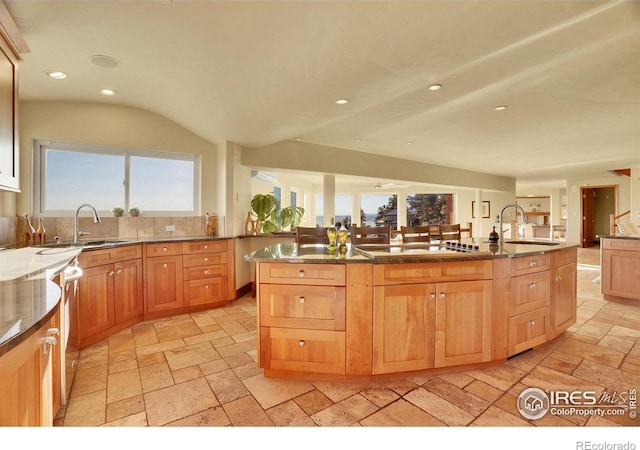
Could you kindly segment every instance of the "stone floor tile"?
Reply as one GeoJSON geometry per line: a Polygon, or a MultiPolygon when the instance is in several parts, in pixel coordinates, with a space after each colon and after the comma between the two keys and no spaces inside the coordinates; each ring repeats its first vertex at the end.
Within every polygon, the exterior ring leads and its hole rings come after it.
{"type": "Polygon", "coordinates": [[[621,352],[628,353],[633,347],[635,340],[630,340],[615,336],[609,334],[603,338],[598,342],[598,346],[599,346],[615,350],[621,352]]]}
{"type": "Polygon", "coordinates": [[[107,385],[108,369],[108,365],[104,364],[99,366],[92,366],[88,368],[78,369],[76,371],[72,388],[70,395],[71,398],[106,389],[107,385]]]}
{"type": "Polygon", "coordinates": [[[165,357],[164,352],[159,352],[137,357],[138,367],[140,368],[145,366],[154,364],[167,361],[165,357]]]}
{"type": "Polygon", "coordinates": [[[427,413],[450,426],[465,426],[470,424],[476,417],[435,394],[428,391],[425,388],[421,387],[410,392],[404,396],[404,399],[410,402],[427,413]]]}
{"type": "Polygon", "coordinates": [[[351,396],[368,387],[368,383],[338,382],[318,381],[312,381],[310,382],[333,402],[336,403],[351,396]]]}
{"type": "Polygon", "coordinates": [[[256,375],[263,375],[263,370],[258,367],[254,361],[245,364],[241,366],[233,367],[232,370],[236,375],[241,380],[252,377],[256,375]]]}
{"type": "Polygon", "coordinates": [[[333,402],[321,392],[317,389],[313,389],[313,390],[306,393],[295,398],[294,400],[303,410],[307,415],[311,415],[316,413],[333,405],[333,402]]]}
{"type": "Polygon", "coordinates": [[[304,427],[315,426],[315,424],[305,412],[292,400],[291,400],[266,410],[266,412],[269,417],[276,426],[285,426],[304,427]]]}
{"type": "Polygon", "coordinates": [[[220,355],[218,353],[208,341],[201,343],[165,351],[165,356],[171,370],[176,370],[198,364],[200,364],[218,359],[220,359],[220,355]]]}
{"type": "Polygon", "coordinates": [[[456,373],[444,374],[438,375],[438,377],[458,387],[463,388],[471,383],[475,381],[475,379],[467,374],[463,372],[454,372],[456,373]]]}
{"type": "Polygon", "coordinates": [[[236,377],[232,370],[227,370],[208,375],[205,378],[210,386],[219,402],[223,404],[230,402],[245,396],[249,395],[249,392],[241,380],[236,377]]]}
{"type": "Polygon", "coordinates": [[[625,355],[625,353],[618,351],[598,346],[593,344],[580,341],[574,338],[568,340],[559,347],[560,351],[576,356],[582,357],[586,359],[592,360],[601,364],[613,367],[618,367],[625,355]]]}
{"type": "Polygon", "coordinates": [[[574,371],[578,364],[573,364],[556,358],[552,355],[543,360],[541,363],[542,366],[548,367],[557,371],[565,373],[570,374],[574,371]]]}
{"type": "Polygon", "coordinates": [[[159,342],[154,344],[136,347],[136,355],[139,359],[142,356],[144,356],[152,354],[176,349],[181,348],[186,346],[182,339],[177,339],[172,341],[159,342]]]}
{"type": "Polygon", "coordinates": [[[174,382],[177,384],[204,376],[204,374],[199,366],[195,365],[197,366],[192,366],[176,370],[171,372],[174,382]]]}
{"type": "Polygon", "coordinates": [[[521,427],[530,426],[530,424],[522,418],[511,414],[501,409],[494,406],[491,406],[472,422],[470,426],[481,426],[504,427],[521,427]]]}
{"type": "Polygon", "coordinates": [[[274,424],[255,399],[251,395],[246,396],[232,401],[223,405],[224,411],[229,418],[233,426],[257,427],[264,426],[274,426],[274,424]]]}
{"type": "MultiPolygon", "coordinates": [[[[112,422],[130,415],[137,414],[141,412],[145,412],[145,407],[144,400],[142,395],[139,395],[131,397],[111,403],[107,403],[106,408],[106,423],[112,422]]],[[[146,413],[145,415],[145,421],[146,419],[146,413]]]]}
{"type": "Polygon", "coordinates": [[[108,362],[110,364],[118,362],[122,362],[128,360],[136,359],[135,347],[128,348],[130,349],[117,352],[113,352],[109,351],[108,362]]]}
{"type": "Polygon", "coordinates": [[[218,339],[228,337],[227,333],[223,330],[217,325],[215,325],[216,329],[204,333],[183,338],[184,342],[188,345],[192,345],[208,341],[214,341],[218,339]]]}
{"type": "Polygon", "coordinates": [[[490,403],[479,397],[440,378],[435,377],[421,387],[436,395],[474,416],[478,416],[483,411],[490,406],[490,403]]]}
{"type": "Polygon", "coordinates": [[[503,391],[488,384],[479,380],[475,380],[468,384],[464,389],[469,392],[482,399],[490,403],[495,402],[500,396],[504,394],[503,391]]]}
{"type": "Polygon", "coordinates": [[[64,420],[64,426],[78,427],[97,426],[105,423],[106,399],[106,390],[101,390],[83,395],[72,397],[69,401],[64,420]]]}
{"type": "Polygon", "coordinates": [[[314,389],[314,386],[308,382],[303,380],[287,380],[271,378],[266,378],[261,373],[252,377],[247,378],[241,381],[246,388],[255,398],[264,409],[268,409],[276,405],[295,398],[314,389]]]}
{"type": "Polygon", "coordinates": [[[129,350],[133,350],[134,346],[134,341],[133,336],[131,332],[124,334],[117,334],[113,335],[108,338],[108,343],[109,353],[117,353],[123,351],[129,350]]]}
{"type": "Polygon", "coordinates": [[[171,386],[144,394],[144,399],[146,406],[149,426],[160,426],[209,409],[218,405],[219,403],[204,378],[199,378],[194,380],[171,386]]]}
{"type": "Polygon", "coordinates": [[[169,326],[155,327],[159,342],[171,341],[201,334],[200,328],[193,322],[189,321],[190,322],[169,326]]]}
{"type": "Polygon", "coordinates": [[[177,420],[164,425],[166,427],[198,427],[202,426],[215,427],[223,427],[231,425],[231,423],[222,406],[217,406],[177,420]]]}
{"type": "Polygon", "coordinates": [[[126,360],[114,362],[110,362],[108,366],[109,373],[115,373],[138,368],[136,359],[126,359],[126,360]]]}
{"type": "Polygon", "coordinates": [[[445,424],[431,415],[419,408],[403,399],[401,399],[388,405],[359,422],[362,426],[379,427],[415,427],[438,426],[447,426],[445,424]]]}
{"type": "Polygon", "coordinates": [[[105,424],[101,426],[107,427],[144,427],[148,426],[146,413],[145,411],[130,415],[114,421],[105,423],[105,424]]]}
{"type": "Polygon", "coordinates": [[[200,364],[199,363],[199,367],[202,372],[205,376],[225,370],[230,369],[227,363],[224,359],[220,358],[220,359],[215,360],[200,364]]]}
{"type": "Polygon", "coordinates": [[[114,373],[108,375],[107,388],[107,402],[110,403],[120,400],[138,395],[142,393],[142,388],[139,371],[138,369],[133,369],[122,372],[114,373]]]}
{"type": "Polygon", "coordinates": [[[83,349],[80,355],[77,368],[78,370],[108,364],[108,346],[102,346],[98,347],[92,347],[83,349]]]}
{"type": "Polygon", "coordinates": [[[401,397],[391,389],[379,384],[375,384],[361,391],[360,390],[360,394],[378,407],[383,407],[395,401],[401,397]]]}
{"type": "Polygon", "coordinates": [[[143,392],[148,392],[166,387],[174,384],[174,379],[167,363],[165,362],[145,366],[139,369],[139,373],[143,392]]]}
{"type": "Polygon", "coordinates": [[[314,422],[320,426],[350,426],[356,423],[375,412],[378,408],[372,403],[359,394],[355,394],[311,416],[314,422]]]}

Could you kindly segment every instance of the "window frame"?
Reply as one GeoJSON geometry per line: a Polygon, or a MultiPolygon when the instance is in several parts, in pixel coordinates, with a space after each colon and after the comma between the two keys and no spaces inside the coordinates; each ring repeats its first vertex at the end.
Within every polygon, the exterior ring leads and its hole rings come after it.
{"type": "MultiPolygon", "coordinates": [[[[129,205],[130,183],[130,157],[137,157],[156,158],[166,160],[187,161],[193,163],[193,202],[191,210],[180,211],[162,210],[144,210],[144,216],[166,217],[179,216],[200,216],[201,200],[201,156],[195,154],[155,150],[137,149],[102,145],[74,143],[46,140],[34,140],[33,147],[33,171],[32,175],[33,185],[33,208],[36,215],[43,217],[70,217],[75,215],[75,210],[45,210],[46,194],[46,151],[50,149],[82,153],[91,153],[124,157],[124,201],[123,208],[127,209],[134,205],[129,205]]],[[[97,210],[101,215],[110,214],[111,210],[97,210]]]]}

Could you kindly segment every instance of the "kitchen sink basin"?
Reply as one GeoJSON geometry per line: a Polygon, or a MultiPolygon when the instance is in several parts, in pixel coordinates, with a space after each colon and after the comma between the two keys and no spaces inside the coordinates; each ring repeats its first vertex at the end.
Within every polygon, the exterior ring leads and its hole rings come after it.
{"type": "Polygon", "coordinates": [[[543,241],[523,240],[510,240],[508,241],[503,241],[508,244],[529,245],[555,246],[560,244],[556,242],[543,241]]]}
{"type": "Polygon", "coordinates": [[[41,247],[59,248],[62,247],[97,247],[113,245],[125,243],[129,242],[128,240],[112,239],[101,239],[103,240],[81,241],[75,243],[62,241],[63,242],[51,243],[37,246],[41,247]]]}

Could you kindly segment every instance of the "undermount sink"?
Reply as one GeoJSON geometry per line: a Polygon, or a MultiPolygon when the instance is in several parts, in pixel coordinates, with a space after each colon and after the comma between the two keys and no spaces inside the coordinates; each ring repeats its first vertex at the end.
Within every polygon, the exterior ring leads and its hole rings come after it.
{"type": "Polygon", "coordinates": [[[529,245],[536,245],[551,246],[555,246],[560,244],[556,242],[543,241],[521,240],[508,240],[510,241],[505,241],[503,242],[508,244],[529,245]]]}
{"type": "Polygon", "coordinates": [[[97,247],[104,246],[113,245],[130,242],[126,240],[114,239],[102,239],[100,240],[84,241],[74,242],[61,242],[39,245],[37,246],[41,247],[97,247]]]}

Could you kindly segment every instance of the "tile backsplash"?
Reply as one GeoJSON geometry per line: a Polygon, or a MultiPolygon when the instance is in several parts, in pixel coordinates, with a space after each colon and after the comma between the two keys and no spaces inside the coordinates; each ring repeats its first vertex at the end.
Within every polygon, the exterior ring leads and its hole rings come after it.
{"type": "MultiPolygon", "coordinates": [[[[134,217],[125,216],[121,217],[102,217],[100,223],[94,223],[92,217],[79,217],[77,230],[90,233],[90,234],[79,239],[113,238],[128,239],[178,236],[200,236],[205,234],[206,224],[206,219],[202,216],[174,217],[134,217]],[[174,226],[176,231],[167,231],[167,226],[174,226]]],[[[43,220],[43,225],[46,231],[46,242],[53,242],[56,235],[64,241],[73,240],[74,222],[74,217],[48,217],[43,220]]],[[[9,244],[22,241],[22,237],[26,228],[24,217],[0,217],[0,244],[9,244]]],[[[32,219],[33,226],[37,229],[38,221],[37,217],[32,219]]]]}

